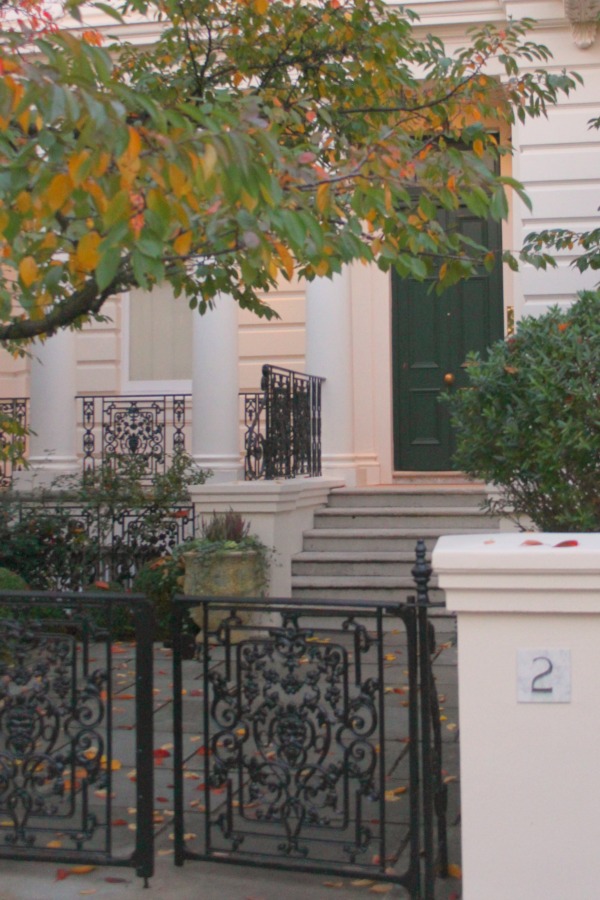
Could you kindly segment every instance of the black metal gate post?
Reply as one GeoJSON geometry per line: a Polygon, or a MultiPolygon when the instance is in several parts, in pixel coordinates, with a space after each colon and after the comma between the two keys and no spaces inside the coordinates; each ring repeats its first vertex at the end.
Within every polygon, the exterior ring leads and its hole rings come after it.
{"type": "Polygon", "coordinates": [[[426,549],[424,540],[418,540],[416,548],[416,560],[412,573],[417,589],[415,606],[417,616],[420,699],[422,785],[424,881],[423,888],[425,900],[433,900],[436,876],[446,877],[448,868],[447,829],[446,815],[447,805],[447,787],[442,781],[442,752],[439,701],[432,668],[432,656],[436,648],[434,627],[428,616],[431,605],[429,601],[429,583],[433,570],[426,558],[426,549]]]}
{"type": "Polygon", "coordinates": [[[151,604],[141,595],[100,593],[33,592],[1,592],[0,603],[0,859],[24,860],[133,867],[146,883],[153,873],[153,753],[152,712],[153,690],[152,646],[154,630],[151,604]],[[117,803],[137,807],[134,851],[114,847],[113,820],[117,803]],[[119,728],[119,753],[136,766],[135,788],[121,771],[122,761],[115,756],[117,726],[112,717],[127,710],[118,707],[119,699],[134,699],[130,688],[135,688],[135,730],[128,725],[119,728]],[[116,627],[127,630],[134,640],[114,645],[116,627]],[[128,803],[126,792],[136,792],[128,803]]]}

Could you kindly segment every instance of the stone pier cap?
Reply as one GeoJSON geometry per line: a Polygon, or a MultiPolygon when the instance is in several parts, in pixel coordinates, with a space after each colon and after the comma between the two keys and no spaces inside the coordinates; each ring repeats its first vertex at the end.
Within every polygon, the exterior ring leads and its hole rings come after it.
{"type": "Polygon", "coordinates": [[[441,588],[445,589],[447,609],[458,612],[600,613],[600,533],[497,532],[477,534],[444,536],[440,538],[433,552],[432,563],[441,588]]]}

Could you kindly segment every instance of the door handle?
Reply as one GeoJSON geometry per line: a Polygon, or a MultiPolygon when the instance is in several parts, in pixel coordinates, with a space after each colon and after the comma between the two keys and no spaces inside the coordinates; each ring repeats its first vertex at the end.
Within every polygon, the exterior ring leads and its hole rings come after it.
{"type": "Polygon", "coordinates": [[[450,386],[454,383],[455,379],[455,377],[453,373],[446,373],[443,378],[445,384],[450,386]]]}

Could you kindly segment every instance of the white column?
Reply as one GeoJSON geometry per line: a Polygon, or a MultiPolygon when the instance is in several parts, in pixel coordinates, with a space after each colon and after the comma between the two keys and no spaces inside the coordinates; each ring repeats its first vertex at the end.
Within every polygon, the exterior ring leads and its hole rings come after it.
{"type": "Polygon", "coordinates": [[[30,411],[29,422],[32,432],[30,438],[29,469],[19,474],[16,480],[20,488],[32,483],[46,487],[56,476],[74,473],[78,468],[76,444],[76,371],[75,332],[63,329],[42,343],[33,344],[30,380],[30,411]]]}
{"type": "Polygon", "coordinates": [[[306,370],[308,374],[326,377],[322,390],[322,463],[324,476],[344,479],[348,486],[356,485],[356,460],[354,451],[353,422],[352,328],[350,273],[347,267],[332,279],[318,278],[306,285],[306,370]]]}
{"type": "Polygon", "coordinates": [[[600,534],[500,533],[441,537],[432,555],[439,586],[445,590],[447,609],[457,612],[460,728],[463,897],[467,900],[557,900],[598,897],[600,880],[600,819],[598,815],[600,719],[598,649],[600,645],[600,534]]]}
{"type": "Polygon", "coordinates": [[[215,308],[202,315],[195,314],[193,328],[192,409],[192,455],[198,465],[212,470],[214,482],[227,482],[239,480],[242,472],[240,457],[238,350],[238,306],[229,295],[219,295],[215,301],[215,308]]]}

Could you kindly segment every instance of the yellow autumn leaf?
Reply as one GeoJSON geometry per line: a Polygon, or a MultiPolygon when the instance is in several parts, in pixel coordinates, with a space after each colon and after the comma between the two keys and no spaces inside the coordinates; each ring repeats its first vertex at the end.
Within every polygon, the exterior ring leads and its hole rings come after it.
{"type": "Polygon", "coordinates": [[[81,875],[88,874],[95,870],[97,866],[91,865],[76,865],[70,867],[69,872],[72,875],[81,875]]]}
{"type": "Polygon", "coordinates": [[[28,212],[31,207],[31,196],[29,192],[23,189],[17,196],[14,201],[14,205],[18,212],[23,214],[28,212]]]}
{"type": "Polygon", "coordinates": [[[53,212],[60,210],[64,205],[66,201],[70,198],[73,187],[73,183],[69,175],[65,173],[59,173],[53,178],[48,187],[45,194],[45,198],[48,205],[53,212]]]}
{"type": "Polygon", "coordinates": [[[186,231],[179,235],[175,240],[173,244],[173,248],[176,254],[182,256],[188,256],[192,242],[192,235],[191,231],[186,231]]]}
{"type": "Polygon", "coordinates": [[[483,157],[484,153],[484,147],[483,143],[480,139],[476,139],[473,143],[473,151],[479,158],[483,157]]]}
{"type": "Polygon", "coordinates": [[[213,144],[208,144],[205,152],[201,159],[201,163],[203,174],[206,179],[210,178],[215,168],[218,158],[217,152],[213,144]]]}
{"type": "Polygon", "coordinates": [[[31,256],[27,256],[22,259],[19,265],[19,275],[23,284],[28,287],[35,282],[38,276],[38,267],[35,259],[31,256]]]}
{"type": "Polygon", "coordinates": [[[93,172],[94,176],[98,178],[102,176],[106,171],[111,161],[111,155],[107,152],[103,150],[98,157],[93,168],[93,172]]]}
{"type": "Polygon", "coordinates": [[[82,236],[77,246],[75,255],[75,259],[78,269],[88,272],[93,271],[97,266],[100,258],[98,248],[101,238],[97,232],[92,231],[82,236]]]}
{"type": "Polygon", "coordinates": [[[444,262],[440,267],[439,272],[439,276],[438,276],[440,281],[443,281],[447,273],[447,263],[444,262]]]}
{"type": "Polygon", "coordinates": [[[275,245],[276,249],[284,268],[288,280],[292,280],[294,269],[294,260],[287,248],[281,243],[277,242],[275,245]]]}
{"type": "Polygon", "coordinates": [[[83,179],[80,170],[82,165],[86,162],[90,155],[90,150],[84,149],[75,154],[69,159],[68,164],[69,174],[74,185],[78,186],[83,179]]]}
{"type": "Polygon", "coordinates": [[[329,202],[329,184],[322,184],[317,188],[316,197],[316,205],[319,212],[323,213],[327,207],[329,202]]]}
{"type": "Polygon", "coordinates": [[[254,0],[253,6],[255,10],[259,15],[263,15],[267,12],[269,4],[269,0],[254,0]]]}
{"type": "Polygon", "coordinates": [[[142,147],[142,141],[139,132],[129,124],[128,128],[129,134],[129,139],[127,151],[128,155],[132,158],[136,158],[139,157],[142,147]]]}
{"type": "Polygon", "coordinates": [[[462,879],[462,871],[460,866],[453,863],[449,863],[447,871],[449,876],[456,879],[462,879]]]}
{"type": "Polygon", "coordinates": [[[191,186],[185,173],[177,166],[173,164],[169,164],[168,170],[169,174],[169,179],[174,195],[179,198],[183,196],[190,191],[191,186]]]}
{"type": "Polygon", "coordinates": [[[245,208],[251,212],[254,210],[259,200],[248,193],[244,188],[241,192],[241,200],[245,208]]]}
{"type": "Polygon", "coordinates": [[[327,260],[322,260],[315,268],[315,272],[317,276],[325,276],[329,271],[329,264],[327,260]]]}
{"type": "Polygon", "coordinates": [[[30,120],[30,115],[31,113],[29,108],[26,108],[17,118],[17,120],[23,132],[23,133],[27,134],[29,130],[30,120]]]}

